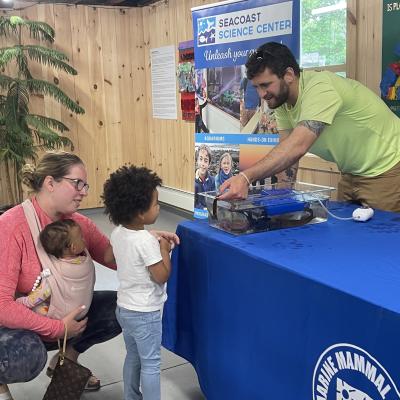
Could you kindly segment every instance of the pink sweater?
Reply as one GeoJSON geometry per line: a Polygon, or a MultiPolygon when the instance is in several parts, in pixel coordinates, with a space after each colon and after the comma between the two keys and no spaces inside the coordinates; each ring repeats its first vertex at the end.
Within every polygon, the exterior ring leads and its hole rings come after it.
{"type": "MultiPolygon", "coordinates": [[[[0,325],[10,328],[20,328],[36,332],[46,340],[53,340],[63,334],[64,326],[62,321],[49,318],[35,313],[25,306],[15,301],[15,292],[26,294],[30,292],[35,281],[41,271],[41,267],[26,219],[21,205],[18,205],[0,216],[0,325]]],[[[109,243],[108,238],[102,234],[93,222],[88,218],[78,213],[63,217],[73,219],[80,225],[89,252],[92,258],[103,265],[103,254],[109,243]]],[[[31,200],[39,217],[42,228],[53,221],[39,206],[35,198],[31,200]]],[[[115,269],[113,265],[108,266],[115,269]]]]}

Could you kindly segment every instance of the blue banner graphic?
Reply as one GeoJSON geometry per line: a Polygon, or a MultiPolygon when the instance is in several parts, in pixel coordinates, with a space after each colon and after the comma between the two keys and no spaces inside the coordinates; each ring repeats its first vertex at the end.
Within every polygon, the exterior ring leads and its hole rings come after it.
{"type": "Polygon", "coordinates": [[[193,23],[195,43],[195,61],[197,69],[224,66],[242,65],[246,62],[249,55],[268,40],[280,42],[288,46],[295,55],[299,55],[299,14],[300,10],[298,1],[254,0],[221,5],[193,11],[193,23]]]}
{"type": "Polygon", "coordinates": [[[271,148],[280,142],[273,110],[269,109],[266,101],[260,98],[255,88],[247,78],[244,64],[255,50],[267,41],[276,41],[287,45],[298,59],[299,57],[299,1],[265,0],[250,0],[226,2],[192,9],[193,17],[196,86],[195,107],[196,116],[195,121],[195,202],[194,206],[196,218],[207,218],[208,213],[204,197],[197,194],[207,192],[218,192],[219,188],[224,182],[264,157],[271,148]]]}
{"type": "Polygon", "coordinates": [[[218,134],[216,133],[212,134],[196,133],[195,138],[195,143],[222,144],[230,144],[234,145],[247,144],[270,145],[275,145],[279,143],[279,136],[272,134],[259,135],[237,134],[218,134]]]}

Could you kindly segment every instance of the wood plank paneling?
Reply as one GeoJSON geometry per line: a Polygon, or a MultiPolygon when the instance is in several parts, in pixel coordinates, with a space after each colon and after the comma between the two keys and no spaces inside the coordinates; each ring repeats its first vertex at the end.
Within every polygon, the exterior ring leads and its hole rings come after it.
{"type": "MultiPolygon", "coordinates": [[[[34,111],[59,118],[71,128],[70,136],[74,142],[75,150],[86,163],[91,189],[83,207],[96,207],[102,204],[100,198],[104,181],[114,169],[126,163],[145,165],[159,173],[166,186],[193,192],[194,156],[194,124],[182,121],[178,111],[178,121],[152,119],[151,94],[150,49],[170,45],[178,46],[179,42],[193,39],[191,7],[214,3],[216,0],[167,0],[148,7],[127,9],[43,4],[30,7],[18,13],[29,18],[43,20],[55,28],[56,40],[53,46],[67,54],[71,63],[78,71],[77,77],[35,66],[34,71],[51,80],[57,78],[62,89],[86,109],[85,115],[77,117],[50,99],[35,99],[33,105],[34,111]]],[[[349,10],[355,15],[348,34],[352,37],[348,52],[349,75],[362,82],[378,93],[381,70],[381,31],[382,1],[349,0],[349,10]]],[[[318,162],[304,159],[298,176],[307,181],[334,185],[338,178],[339,173],[325,168],[318,162]]],[[[8,202],[4,181],[4,171],[0,167],[0,204],[8,202]]],[[[178,109],[180,97],[177,89],[178,109]]]]}
{"type": "MultiPolygon", "coordinates": [[[[299,163],[299,167],[297,177],[298,181],[310,183],[337,188],[337,185],[340,179],[340,173],[337,168],[336,164],[323,160],[320,158],[311,154],[308,154],[302,158],[299,163]]],[[[335,200],[337,199],[337,195],[336,191],[332,193],[332,199],[335,200]]]]}

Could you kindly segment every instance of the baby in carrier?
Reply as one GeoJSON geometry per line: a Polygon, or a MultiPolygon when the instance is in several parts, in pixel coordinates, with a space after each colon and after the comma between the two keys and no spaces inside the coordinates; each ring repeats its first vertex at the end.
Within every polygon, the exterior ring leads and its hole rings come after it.
{"type": "Polygon", "coordinates": [[[43,265],[43,270],[36,280],[31,292],[26,296],[20,297],[15,300],[23,304],[38,313],[52,318],[61,319],[70,312],[80,306],[85,304],[85,308],[77,318],[82,319],[88,311],[92,300],[95,277],[95,271],[94,264],[87,250],[80,226],[71,219],[65,219],[48,224],[40,233],[39,238],[43,249],[38,248],[38,251],[45,251],[49,257],[49,265],[43,265]]]}

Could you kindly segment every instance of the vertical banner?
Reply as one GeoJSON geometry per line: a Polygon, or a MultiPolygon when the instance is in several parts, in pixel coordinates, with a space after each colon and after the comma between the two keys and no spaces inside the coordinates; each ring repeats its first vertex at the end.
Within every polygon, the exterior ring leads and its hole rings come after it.
{"type": "Polygon", "coordinates": [[[195,194],[194,217],[199,218],[207,218],[208,214],[199,192],[218,191],[220,185],[227,179],[261,159],[279,142],[273,110],[268,109],[266,102],[259,97],[255,89],[246,77],[245,64],[249,56],[261,45],[270,41],[279,42],[289,47],[297,59],[299,59],[299,30],[300,1],[264,0],[237,1],[233,0],[192,9],[193,19],[195,66],[196,71],[195,124],[195,194]]]}
{"type": "Polygon", "coordinates": [[[389,107],[396,115],[400,117],[400,2],[396,2],[384,0],[383,5],[382,43],[382,78],[380,86],[381,92],[381,96],[389,107]]]}

